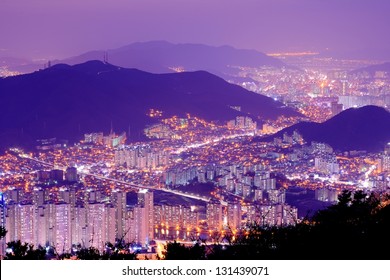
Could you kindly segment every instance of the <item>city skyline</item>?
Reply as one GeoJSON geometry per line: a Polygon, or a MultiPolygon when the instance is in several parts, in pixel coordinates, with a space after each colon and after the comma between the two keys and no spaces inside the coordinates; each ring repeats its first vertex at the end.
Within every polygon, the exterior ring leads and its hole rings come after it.
{"type": "Polygon", "coordinates": [[[390,216],[390,33],[389,0],[315,0],[118,0],[52,1],[2,0],[0,6],[0,95],[3,105],[0,111],[0,259],[284,259],[383,258],[381,251],[390,250],[388,241],[390,216]]]}

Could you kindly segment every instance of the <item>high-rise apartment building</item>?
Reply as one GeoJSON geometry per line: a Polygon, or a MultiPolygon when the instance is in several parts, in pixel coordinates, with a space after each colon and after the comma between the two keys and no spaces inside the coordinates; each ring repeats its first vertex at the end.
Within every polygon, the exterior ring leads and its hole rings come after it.
{"type": "Polygon", "coordinates": [[[69,167],[66,169],[65,176],[65,180],[69,182],[77,182],[78,178],[77,177],[77,168],[75,167],[69,167]]]}
{"type": "Polygon", "coordinates": [[[72,246],[72,240],[71,236],[72,232],[71,213],[71,205],[67,203],[63,202],[61,203],[57,203],[54,205],[55,213],[55,238],[54,245],[58,253],[69,253],[72,246]]]}
{"type": "Polygon", "coordinates": [[[221,230],[223,225],[223,217],[222,206],[220,201],[215,199],[211,199],[207,204],[206,214],[207,220],[207,222],[209,230],[221,230]]]}
{"type": "Polygon", "coordinates": [[[93,203],[88,203],[87,208],[87,239],[86,247],[92,246],[96,248],[102,252],[105,247],[106,238],[105,215],[105,203],[91,202],[93,203]]]}
{"type": "Polygon", "coordinates": [[[131,212],[128,226],[130,230],[128,236],[127,240],[134,241],[144,246],[148,244],[154,237],[154,201],[153,192],[146,190],[140,190],[137,195],[137,205],[133,208],[131,212]]]}
{"type": "Polygon", "coordinates": [[[116,231],[116,238],[123,238],[126,233],[127,230],[125,226],[126,210],[126,193],[119,190],[113,190],[112,195],[111,193],[112,199],[112,201],[115,208],[115,213],[114,217],[116,222],[116,227],[115,225],[116,231]]]}
{"type": "Polygon", "coordinates": [[[227,226],[232,230],[238,229],[241,227],[242,215],[241,206],[240,202],[229,202],[227,208],[227,226]]]}

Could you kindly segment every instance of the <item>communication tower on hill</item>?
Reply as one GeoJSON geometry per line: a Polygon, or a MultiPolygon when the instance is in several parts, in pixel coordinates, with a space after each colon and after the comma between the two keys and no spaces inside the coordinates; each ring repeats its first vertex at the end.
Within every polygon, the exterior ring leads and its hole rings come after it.
{"type": "Polygon", "coordinates": [[[108,52],[104,52],[103,57],[103,61],[104,63],[108,63],[108,52]]]}

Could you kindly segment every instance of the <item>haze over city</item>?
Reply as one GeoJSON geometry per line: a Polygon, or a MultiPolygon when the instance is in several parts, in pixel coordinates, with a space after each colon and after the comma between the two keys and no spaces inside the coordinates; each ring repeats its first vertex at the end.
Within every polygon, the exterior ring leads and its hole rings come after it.
{"type": "Polygon", "coordinates": [[[385,28],[390,25],[388,14],[390,3],[385,0],[331,0],[327,1],[315,0],[243,0],[211,0],[118,0],[108,1],[104,0],[64,1],[39,0],[35,1],[21,0],[1,0],[0,5],[0,56],[13,56],[36,59],[58,59],[76,55],[92,50],[117,48],[135,42],[157,40],[164,40],[176,43],[200,43],[214,46],[229,45],[237,48],[252,49],[267,53],[282,52],[301,52],[305,51],[322,52],[328,51],[346,56],[362,58],[389,59],[390,35],[385,28]]]}

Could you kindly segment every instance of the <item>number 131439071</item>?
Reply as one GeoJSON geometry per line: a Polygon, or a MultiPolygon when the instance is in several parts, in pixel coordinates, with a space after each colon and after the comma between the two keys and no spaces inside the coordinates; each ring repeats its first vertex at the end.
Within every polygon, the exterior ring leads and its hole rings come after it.
{"type": "Polygon", "coordinates": [[[266,267],[216,267],[216,275],[261,275],[268,276],[268,268],[266,267]]]}

